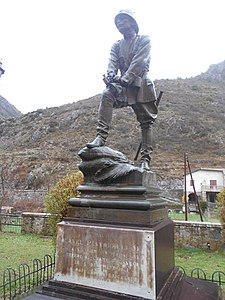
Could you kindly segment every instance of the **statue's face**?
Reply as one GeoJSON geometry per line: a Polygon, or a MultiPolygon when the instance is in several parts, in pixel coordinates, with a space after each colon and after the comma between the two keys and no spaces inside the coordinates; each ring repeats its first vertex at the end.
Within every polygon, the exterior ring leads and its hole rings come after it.
{"type": "Polygon", "coordinates": [[[123,34],[124,34],[133,30],[134,30],[133,28],[131,18],[130,20],[129,16],[123,15],[121,15],[116,18],[116,25],[119,31],[123,34]]]}

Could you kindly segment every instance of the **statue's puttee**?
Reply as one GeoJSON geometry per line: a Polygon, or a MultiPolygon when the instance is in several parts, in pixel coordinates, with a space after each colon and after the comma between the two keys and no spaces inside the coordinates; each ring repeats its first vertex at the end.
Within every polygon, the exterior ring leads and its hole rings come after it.
{"type": "Polygon", "coordinates": [[[150,52],[151,46],[149,37],[145,35],[138,35],[139,28],[133,13],[129,10],[122,10],[115,16],[115,23],[117,28],[124,38],[114,43],[111,49],[107,72],[107,75],[104,79],[106,87],[102,95],[99,109],[97,129],[97,135],[93,142],[87,143],[87,148],[91,148],[104,146],[108,135],[112,118],[113,108],[117,108],[127,106],[131,106],[135,113],[141,128],[142,135],[141,148],[141,161],[140,166],[142,169],[149,170],[150,155],[152,151],[152,146],[151,127],[157,117],[156,93],[153,82],[148,78],[148,74],[150,61],[150,52]]]}

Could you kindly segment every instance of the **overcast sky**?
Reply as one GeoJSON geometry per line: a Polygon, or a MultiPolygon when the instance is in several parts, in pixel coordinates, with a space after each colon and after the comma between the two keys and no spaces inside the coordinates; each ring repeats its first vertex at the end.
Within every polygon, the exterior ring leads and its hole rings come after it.
{"type": "Polygon", "coordinates": [[[90,97],[102,92],[105,87],[101,77],[106,71],[108,57],[112,43],[122,37],[114,25],[114,16],[120,9],[127,8],[135,11],[141,34],[149,34],[152,42],[152,48],[150,78],[155,79],[170,79],[191,77],[207,71],[209,65],[225,61],[225,40],[224,36],[225,22],[224,12],[225,8],[224,0],[106,0],[0,0],[0,59],[6,72],[0,79],[0,94],[24,114],[37,109],[62,105],[90,97]]]}

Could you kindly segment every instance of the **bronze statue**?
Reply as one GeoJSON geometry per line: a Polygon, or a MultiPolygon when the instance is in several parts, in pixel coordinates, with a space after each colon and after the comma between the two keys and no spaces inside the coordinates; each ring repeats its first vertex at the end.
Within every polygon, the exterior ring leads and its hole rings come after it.
{"type": "Polygon", "coordinates": [[[151,127],[157,117],[156,93],[153,82],[148,78],[148,74],[150,61],[150,52],[151,46],[149,37],[145,35],[138,35],[139,28],[133,13],[129,10],[122,10],[115,16],[115,24],[117,28],[124,37],[113,44],[111,49],[107,72],[107,76],[103,77],[106,84],[106,88],[103,93],[100,104],[98,116],[97,135],[94,141],[87,144],[88,148],[100,147],[104,145],[108,135],[112,118],[113,108],[117,108],[127,106],[131,106],[135,113],[138,121],[140,124],[142,134],[140,167],[145,170],[149,170],[150,156],[152,149],[151,127]]]}

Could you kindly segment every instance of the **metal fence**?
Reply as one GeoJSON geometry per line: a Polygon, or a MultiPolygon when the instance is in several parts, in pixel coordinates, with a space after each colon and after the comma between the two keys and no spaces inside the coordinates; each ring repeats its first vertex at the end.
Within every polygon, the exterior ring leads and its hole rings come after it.
{"type": "Polygon", "coordinates": [[[49,255],[45,255],[43,261],[36,259],[33,260],[33,264],[31,267],[27,264],[23,264],[19,265],[17,270],[11,269],[13,268],[8,268],[3,272],[2,277],[2,285],[0,281],[0,299],[7,300],[14,299],[20,295],[27,293],[33,290],[45,282],[53,278],[54,274],[55,258],[49,255]]]}
{"type": "Polygon", "coordinates": [[[0,214],[0,231],[5,232],[21,233],[23,219],[21,215],[9,214],[0,214]]]}
{"type": "MultiPolygon", "coordinates": [[[[187,274],[188,275],[192,277],[216,283],[221,286],[225,285],[225,272],[221,271],[214,271],[209,277],[209,275],[207,276],[205,272],[200,268],[193,268],[195,269],[191,270],[190,274],[191,275],[187,274]]],[[[187,273],[186,272],[183,267],[179,266],[177,266],[178,269],[185,274],[187,273]]]]}
{"type": "MultiPolygon", "coordinates": [[[[20,295],[25,294],[53,278],[54,276],[55,262],[55,258],[49,255],[45,255],[43,261],[36,259],[33,260],[33,264],[31,267],[26,264],[19,265],[17,271],[11,268],[7,268],[3,273],[2,280],[2,285],[0,281],[0,299],[7,300],[16,299],[20,295]]],[[[191,271],[189,276],[208,281],[216,283],[224,288],[225,286],[225,273],[221,271],[217,271],[213,272],[211,276],[207,277],[206,273],[200,268],[196,268],[191,271]]],[[[177,266],[178,269],[185,274],[187,274],[183,267],[177,266]]]]}

